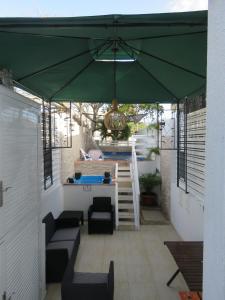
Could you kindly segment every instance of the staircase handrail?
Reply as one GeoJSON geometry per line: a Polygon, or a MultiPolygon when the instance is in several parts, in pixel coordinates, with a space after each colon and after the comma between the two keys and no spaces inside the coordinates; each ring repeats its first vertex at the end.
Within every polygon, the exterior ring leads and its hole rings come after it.
{"type": "Polygon", "coordinates": [[[140,227],[140,191],[139,182],[138,169],[136,152],[135,147],[135,140],[133,140],[132,143],[132,162],[131,166],[132,174],[132,178],[133,198],[134,209],[135,221],[135,225],[136,229],[139,229],[140,227]]]}

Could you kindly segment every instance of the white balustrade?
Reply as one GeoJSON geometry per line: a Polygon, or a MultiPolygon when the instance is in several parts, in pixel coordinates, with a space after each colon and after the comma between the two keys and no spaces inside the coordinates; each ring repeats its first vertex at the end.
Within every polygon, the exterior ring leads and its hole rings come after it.
{"type": "Polygon", "coordinates": [[[135,140],[132,140],[132,162],[130,165],[131,172],[132,176],[132,180],[133,184],[132,183],[133,193],[133,201],[134,209],[135,221],[135,225],[136,229],[139,229],[140,227],[140,194],[139,179],[138,172],[137,159],[135,147],[135,140]]]}

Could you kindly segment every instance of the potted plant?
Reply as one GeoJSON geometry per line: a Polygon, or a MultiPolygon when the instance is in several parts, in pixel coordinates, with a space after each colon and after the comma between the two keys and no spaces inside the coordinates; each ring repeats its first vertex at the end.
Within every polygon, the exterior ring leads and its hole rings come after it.
{"type": "Polygon", "coordinates": [[[141,187],[144,191],[141,196],[142,204],[148,206],[153,206],[157,205],[157,195],[154,191],[153,193],[153,188],[161,184],[162,182],[162,180],[160,174],[157,172],[153,173],[150,173],[140,176],[139,180],[141,187]]]}

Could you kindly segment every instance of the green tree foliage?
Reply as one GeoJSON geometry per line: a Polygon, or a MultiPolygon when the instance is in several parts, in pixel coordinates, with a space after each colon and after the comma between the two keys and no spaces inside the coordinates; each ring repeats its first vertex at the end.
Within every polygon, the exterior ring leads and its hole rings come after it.
{"type": "Polygon", "coordinates": [[[154,120],[156,116],[157,109],[158,107],[159,113],[160,114],[164,113],[163,112],[163,106],[155,104],[120,104],[118,109],[126,115],[134,115],[143,114],[145,113],[149,115],[152,120],[154,120]]]}
{"type": "MultiPolygon", "coordinates": [[[[110,137],[114,140],[127,140],[131,135],[136,133],[138,129],[139,130],[146,127],[146,124],[139,122],[128,122],[124,130],[120,131],[113,131],[109,133],[105,127],[102,118],[105,113],[111,109],[111,104],[95,103],[87,103],[83,104],[77,103],[73,105],[76,109],[77,113],[78,114],[73,116],[73,118],[81,127],[81,124],[88,126],[88,123],[82,123],[82,115],[86,117],[91,122],[89,126],[91,127],[92,133],[93,135],[95,131],[100,131],[102,139],[110,137]]],[[[163,114],[163,108],[161,105],[153,104],[119,104],[118,107],[119,111],[123,112],[127,116],[135,116],[141,114],[145,114],[149,116],[150,120],[156,122],[157,110],[158,108],[159,114],[163,114]]]]}

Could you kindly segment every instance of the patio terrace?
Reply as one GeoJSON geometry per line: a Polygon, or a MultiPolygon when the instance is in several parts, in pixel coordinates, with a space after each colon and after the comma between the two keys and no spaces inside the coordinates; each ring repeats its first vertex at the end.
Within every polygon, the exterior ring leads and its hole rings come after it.
{"type": "MultiPolygon", "coordinates": [[[[180,274],[169,288],[165,284],[177,268],[175,262],[167,249],[163,243],[166,239],[171,241],[180,240],[180,238],[172,226],[173,225],[145,225],[141,226],[140,231],[115,231],[113,235],[88,235],[86,224],[81,229],[81,241],[75,265],[76,272],[107,272],[110,259],[114,260],[115,268],[115,281],[114,300],[174,300],[179,299],[178,292],[179,291],[188,289],[183,278],[180,274]]],[[[61,293],[60,284],[50,284],[47,288],[47,295],[45,300],[61,300],[61,293]]]]}
{"type": "MultiPolygon", "coordinates": [[[[189,186],[187,181],[201,184],[187,174],[188,164],[183,164],[184,153],[178,153],[177,163],[174,155],[170,155],[171,160],[164,158],[176,167],[169,185],[171,192],[171,221],[183,240],[202,240],[204,234],[204,266],[203,287],[205,300],[224,299],[224,275],[225,271],[224,248],[224,230],[225,196],[224,181],[225,177],[224,142],[225,123],[224,86],[224,5],[223,1],[210,1],[209,14],[209,32],[207,27],[208,21],[206,12],[198,12],[187,24],[189,13],[184,16],[177,14],[171,18],[161,15],[160,28],[165,27],[165,31],[161,31],[161,37],[166,37],[166,46],[156,47],[157,60],[166,64],[165,68],[159,69],[155,63],[155,70],[149,65],[140,69],[139,58],[133,68],[135,75],[137,67],[143,74],[145,80],[140,80],[141,85],[136,86],[137,78],[132,72],[120,89],[131,93],[125,95],[117,94],[117,98],[121,99],[121,103],[127,99],[134,101],[144,91],[140,100],[171,100],[175,103],[195,91],[201,93],[206,87],[206,57],[207,59],[207,106],[206,143],[202,140],[202,146],[206,145],[206,178],[201,178],[206,181],[203,201],[193,193],[194,188],[189,186]],[[172,49],[168,50],[168,34],[178,32],[175,44],[171,43],[172,49]],[[164,76],[163,85],[153,76],[156,70],[164,76]],[[183,36],[183,28],[186,43],[176,41],[178,37],[183,36]],[[171,75],[174,69],[179,70],[176,81],[171,75]],[[172,25],[177,18],[182,20],[174,30],[172,25]],[[181,70],[185,71],[181,77],[181,70]],[[176,181],[174,174],[178,175],[176,181]],[[189,42],[192,35],[193,41],[189,42]],[[174,65],[173,61],[180,64],[174,65]]],[[[44,255],[44,246],[41,254],[36,250],[41,248],[37,241],[41,224],[37,221],[51,210],[56,218],[64,207],[64,202],[60,178],[58,174],[60,159],[59,151],[52,151],[58,163],[52,184],[47,191],[38,192],[43,185],[38,172],[42,162],[37,136],[38,117],[28,131],[23,130],[26,123],[20,124],[15,110],[27,113],[17,115],[30,122],[25,105],[31,107],[27,100],[17,96],[12,91],[1,88],[1,111],[4,117],[1,125],[4,150],[0,170],[4,170],[1,179],[7,192],[13,181],[13,188],[6,195],[0,218],[1,240],[0,275],[5,281],[0,282],[0,295],[10,297],[14,294],[19,299],[25,299],[20,293],[24,292],[28,299],[40,299],[40,295],[45,291],[44,277],[39,267],[44,255]],[[37,277],[33,279],[29,274],[34,274],[33,267],[28,258],[35,264],[37,277]],[[32,204],[39,209],[30,211],[27,203],[32,204]],[[18,206],[24,205],[24,213],[18,214],[18,206]],[[15,253],[20,253],[24,255],[15,261],[15,253]],[[31,193],[31,188],[37,187],[37,193],[31,193]],[[15,144],[21,151],[9,152],[15,149],[15,144]],[[23,240],[16,239],[23,232],[23,240]],[[34,171],[28,174],[26,170],[31,170],[32,165],[34,171]],[[25,272],[20,269],[22,260],[25,272]],[[9,128],[12,129],[12,134],[8,136],[9,128]],[[25,285],[24,274],[28,274],[25,285]],[[7,175],[10,179],[10,186],[7,182],[7,175]],[[11,218],[4,217],[11,212],[11,218]],[[25,249],[28,244],[34,247],[25,249]],[[33,196],[29,200],[25,195],[33,196]],[[24,290],[29,284],[30,290],[24,290]],[[29,154],[34,153],[34,160],[29,154]],[[19,181],[14,175],[19,174],[19,181]],[[40,162],[35,159],[40,156],[40,162]]],[[[116,232],[113,237],[99,236],[88,237],[84,229],[82,242],[76,266],[77,270],[105,271],[108,264],[108,255],[114,256],[116,272],[115,279],[116,283],[115,298],[126,299],[125,291],[128,291],[127,299],[146,299],[146,292],[153,299],[175,299],[177,293],[171,288],[167,288],[165,283],[175,266],[170,255],[162,242],[169,239],[180,239],[169,224],[162,226],[141,226],[140,232],[116,232]],[[102,250],[102,261],[93,261],[99,246],[102,250]],[[126,279],[123,283],[121,277],[126,279]]],[[[17,20],[2,20],[1,44],[11,46],[1,48],[1,62],[13,75],[13,80],[20,85],[37,92],[46,98],[55,101],[64,98],[72,100],[76,98],[88,100],[90,95],[95,99],[99,99],[98,93],[93,97],[92,89],[97,86],[94,80],[89,90],[84,83],[88,81],[87,72],[81,72],[84,76],[79,78],[85,90],[77,89],[77,74],[91,64],[83,58],[83,68],[75,61],[67,75],[72,79],[66,83],[56,78],[60,72],[60,64],[68,57],[72,59],[82,53],[80,48],[74,52],[73,47],[65,47],[66,42],[70,43],[68,36],[62,44],[60,39],[52,37],[51,21],[44,24],[42,19],[35,21],[45,27],[46,37],[42,38],[39,34],[33,35],[36,43],[27,43],[27,36],[41,31],[37,28],[33,29],[32,21],[28,19],[26,25],[17,20]],[[47,35],[52,40],[47,55],[45,46],[47,35]],[[60,62],[57,57],[59,52],[51,50],[58,49],[63,56],[60,62]],[[73,53],[66,53],[60,49],[62,45],[67,49],[73,53]],[[38,51],[37,44],[43,49],[42,53],[38,51]],[[57,64],[59,69],[49,70],[57,64]],[[12,34],[4,34],[10,29],[12,34]],[[35,58],[37,53],[41,61],[35,58]],[[44,60],[47,65],[42,65],[44,60]]],[[[138,51],[148,62],[153,44],[151,39],[144,42],[138,51]]],[[[47,299],[57,299],[60,295],[59,286],[49,285],[47,299]]],[[[144,24],[139,26],[141,35],[144,27],[149,37],[153,37],[151,30],[154,26],[144,24]]],[[[182,289],[187,288],[179,276],[173,284],[182,289]]],[[[106,89],[107,95],[102,94],[103,99],[111,102],[113,93],[106,89]]],[[[137,34],[139,30],[133,30],[135,21],[125,32],[137,34]]],[[[188,154],[187,148],[183,145],[188,142],[187,136],[179,146],[188,154]]],[[[40,112],[38,107],[32,106],[33,113],[37,116],[40,112]]],[[[66,21],[61,20],[59,25],[70,28],[66,21]]],[[[108,17],[109,29],[115,26],[108,17]]],[[[109,83],[112,78],[112,72],[108,72],[109,83]]],[[[106,28],[100,19],[98,26],[106,28]]],[[[123,39],[136,38],[130,34],[123,39]]],[[[103,72],[98,72],[105,82],[106,78],[102,76],[103,72]]],[[[125,39],[120,46],[127,45],[125,39]]],[[[121,23],[123,32],[125,23],[121,23]]],[[[97,62],[93,60],[92,68],[97,62]]],[[[85,29],[81,28],[80,36],[85,29]]],[[[186,115],[186,125],[189,120],[186,115]]],[[[105,88],[105,84],[99,85],[105,88]]],[[[159,39],[154,39],[158,43],[159,39]]]]}

